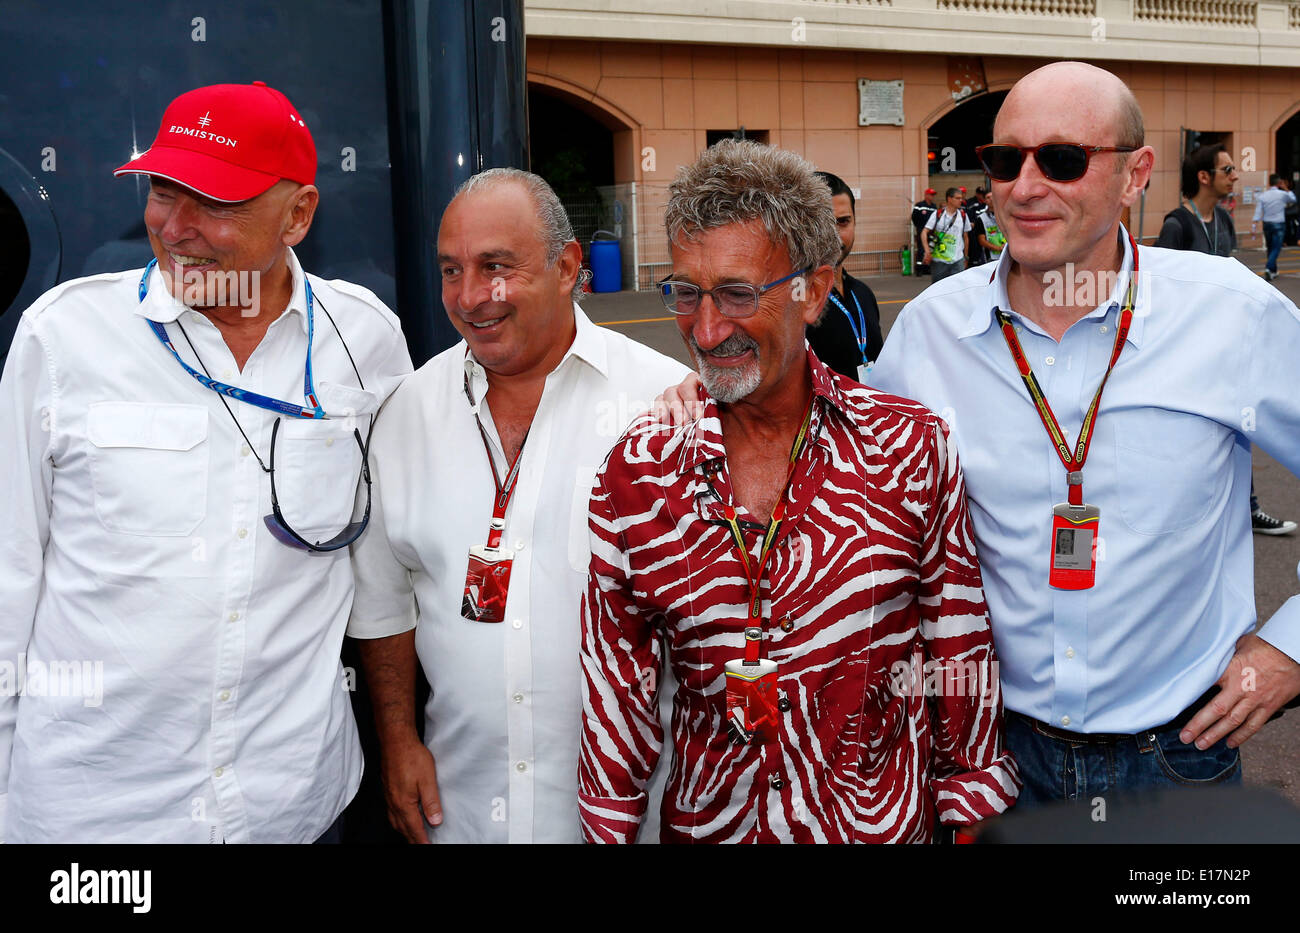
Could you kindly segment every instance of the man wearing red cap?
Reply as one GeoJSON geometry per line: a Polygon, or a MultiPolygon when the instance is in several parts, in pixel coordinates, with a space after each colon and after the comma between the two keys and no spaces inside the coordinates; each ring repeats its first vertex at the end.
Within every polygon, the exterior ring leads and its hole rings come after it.
{"type": "Polygon", "coordinates": [[[339,654],[354,589],[346,546],[364,528],[369,509],[353,514],[359,484],[369,490],[365,443],[373,413],[412,366],[397,319],[369,290],[305,274],[292,249],[307,235],[318,201],[315,147],[304,120],[285,95],[260,83],[204,87],[182,95],[168,106],[153,147],[115,172],[149,176],[144,221],[155,258],[146,268],[67,281],[26,309],[0,381],[0,479],[12,491],[0,513],[8,532],[0,546],[0,840],[52,842],[303,842],[337,838],[337,819],[358,787],[362,760],[339,654]]]}

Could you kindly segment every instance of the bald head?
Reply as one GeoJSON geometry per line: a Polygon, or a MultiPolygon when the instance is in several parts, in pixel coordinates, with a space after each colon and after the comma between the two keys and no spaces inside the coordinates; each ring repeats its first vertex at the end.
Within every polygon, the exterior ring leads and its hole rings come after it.
{"type": "Polygon", "coordinates": [[[1062,101],[1070,101],[1071,124],[1082,129],[1084,137],[1073,140],[1087,144],[1140,147],[1144,145],[1144,128],[1142,114],[1136,98],[1123,81],[1108,71],[1083,62],[1066,61],[1052,63],[1035,70],[1016,83],[1003,103],[994,127],[994,139],[999,142],[1006,118],[1023,111],[1041,108],[1059,112],[1062,101]]]}

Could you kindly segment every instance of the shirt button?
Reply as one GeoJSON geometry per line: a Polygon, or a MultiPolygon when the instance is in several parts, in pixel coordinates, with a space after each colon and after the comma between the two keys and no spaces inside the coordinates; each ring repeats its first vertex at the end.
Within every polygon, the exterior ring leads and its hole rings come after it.
{"type": "Polygon", "coordinates": [[[1071,723],[1071,719],[1069,715],[1065,715],[1061,717],[1061,723],[1063,726],[1067,726],[1071,723]]]}
{"type": "Polygon", "coordinates": [[[1102,334],[1107,334],[1109,329],[1107,325],[1101,325],[1098,331],[1102,334]]]}
{"type": "Polygon", "coordinates": [[[1075,650],[1071,647],[1066,649],[1065,655],[1068,659],[1073,659],[1075,655],[1075,650]]]}
{"type": "Polygon", "coordinates": [[[527,772],[527,763],[524,761],[519,761],[516,765],[517,771],[522,772],[527,772]]]}
{"type": "Polygon", "coordinates": [[[222,702],[229,701],[231,695],[229,691],[224,690],[220,693],[219,697],[222,702]]]}
{"type": "Polygon", "coordinates": [[[224,771],[224,767],[217,767],[214,771],[214,776],[219,778],[223,775],[224,771]]]}
{"type": "Polygon", "coordinates": [[[786,712],[790,710],[792,705],[788,698],[782,696],[779,700],[777,706],[781,712],[786,712]]]}
{"type": "Polygon", "coordinates": [[[524,541],[520,539],[516,539],[514,546],[517,551],[524,549],[526,545],[524,541]]]}
{"type": "Polygon", "coordinates": [[[326,438],[325,445],[328,446],[332,446],[334,442],[334,438],[330,437],[326,438]]]}
{"type": "Polygon", "coordinates": [[[247,528],[241,528],[237,530],[237,538],[243,539],[247,537],[248,533],[247,528]]]}
{"type": "Polygon", "coordinates": [[[1046,356],[1045,361],[1046,365],[1054,365],[1055,361],[1054,356],[1046,356]]]}
{"type": "Polygon", "coordinates": [[[240,455],[246,457],[250,455],[251,451],[250,447],[246,444],[242,445],[241,444],[240,455]]]}
{"type": "Polygon", "coordinates": [[[794,624],[793,619],[789,616],[787,616],[779,623],[781,630],[788,633],[794,628],[794,624]]]}
{"type": "Polygon", "coordinates": [[[237,612],[231,612],[228,617],[228,622],[235,622],[239,620],[240,614],[237,612]]]}
{"type": "Polygon", "coordinates": [[[523,620],[519,619],[514,619],[511,626],[515,629],[521,629],[523,626],[523,620]]]}
{"type": "Polygon", "coordinates": [[[779,775],[775,775],[771,778],[770,785],[773,789],[778,791],[784,788],[785,784],[784,779],[779,775]]]}
{"type": "Polygon", "coordinates": [[[512,698],[515,703],[518,704],[522,703],[524,699],[524,695],[521,693],[515,693],[512,698]]]}

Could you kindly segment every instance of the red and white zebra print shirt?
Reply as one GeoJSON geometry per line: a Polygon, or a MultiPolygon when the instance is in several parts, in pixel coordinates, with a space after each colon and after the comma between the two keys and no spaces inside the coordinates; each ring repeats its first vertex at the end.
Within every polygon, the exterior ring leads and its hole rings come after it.
{"type": "MultiPolygon", "coordinates": [[[[717,406],[708,399],[701,421],[673,431],[642,417],[619,440],[596,479],[591,504],[592,557],[583,612],[584,706],[578,797],[584,837],[590,842],[632,841],[648,803],[644,790],[665,740],[655,701],[662,638],[677,684],[671,726],[672,765],[662,807],[663,842],[928,842],[939,822],[966,826],[1011,807],[1020,786],[1016,762],[1003,747],[997,668],[959,467],[942,421],[915,403],[864,388],[829,371],[809,352],[815,397],[809,440],[798,461],[763,588],[766,656],[779,664],[782,717],[776,742],[735,746],[729,742],[724,719],[724,663],[743,656],[748,586],[722,510],[732,497],[717,406]]],[[[755,524],[745,534],[755,563],[762,530],[755,524]]]]}

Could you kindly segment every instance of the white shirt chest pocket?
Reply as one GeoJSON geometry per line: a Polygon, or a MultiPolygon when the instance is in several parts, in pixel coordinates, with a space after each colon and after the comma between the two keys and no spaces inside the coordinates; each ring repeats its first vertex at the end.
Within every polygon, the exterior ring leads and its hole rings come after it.
{"type": "Polygon", "coordinates": [[[309,541],[323,540],[336,534],[348,524],[353,510],[362,463],[362,453],[353,431],[360,430],[363,442],[369,418],[363,418],[354,423],[352,419],[329,420],[285,419],[279,424],[274,455],[275,490],[281,511],[288,525],[309,541]]]}
{"type": "Polygon", "coordinates": [[[576,466],[568,542],[568,557],[571,570],[587,575],[590,557],[589,516],[590,498],[599,464],[576,466]]]}
{"type": "Polygon", "coordinates": [[[324,540],[340,532],[351,520],[362,469],[362,451],[356,435],[364,442],[378,404],[378,398],[371,392],[322,382],[317,387],[322,406],[331,417],[323,420],[283,418],[278,428],[274,454],[275,488],[280,509],[289,526],[309,541],[324,540]]]}
{"type": "Polygon", "coordinates": [[[196,529],[206,515],[209,467],[208,410],[202,406],[129,402],[100,402],[90,405],[86,417],[95,512],[104,529],[117,533],[150,536],[187,536],[196,529]]]}

